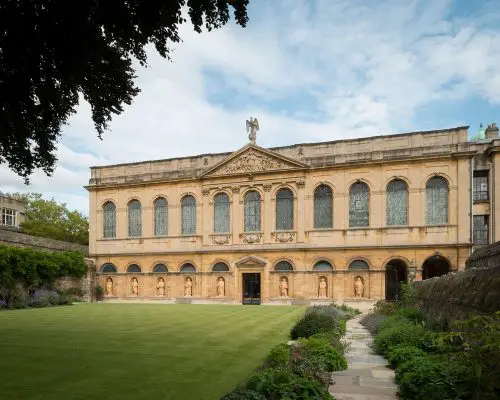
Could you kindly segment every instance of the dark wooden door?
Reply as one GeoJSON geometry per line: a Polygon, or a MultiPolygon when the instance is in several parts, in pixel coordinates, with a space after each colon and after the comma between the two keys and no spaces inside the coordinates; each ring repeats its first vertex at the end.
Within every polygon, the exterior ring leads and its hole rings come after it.
{"type": "Polygon", "coordinates": [[[243,298],[242,300],[243,304],[258,305],[261,303],[261,292],[260,273],[242,273],[243,285],[243,298]]]}

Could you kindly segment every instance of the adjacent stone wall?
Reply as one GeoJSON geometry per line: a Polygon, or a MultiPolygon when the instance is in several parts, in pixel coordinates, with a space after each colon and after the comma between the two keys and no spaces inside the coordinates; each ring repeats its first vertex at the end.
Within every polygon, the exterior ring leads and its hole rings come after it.
{"type": "Polygon", "coordinates": [[[88,246],[45,238],[27,235],[17,231],[13,230],[0,229],[0,243],[12,246],[33,248],[33,249],[45,251],[79,251],[84,252],[85,255],[88,255],[88,246]]]}
{"type": "Polygon", "coordinates": [[[468,318],[475,314],[489,314],[500,310],[500,242],[478,250],[467,260],[467,270],[448,274],[444,276],[415,283],[418,306],[435,321],[444,326],[448,326],[455,320],[468,318]]]}
{"type": "Polygon", "coordinates": [[[61,290],[66,290],[73,289],[77,292],[80,292],[81,294],[79,298],[84,301],[90,302],[95,300],[96,271],[94,261],[86,258],[85,262],[87,266],[87,273],[85,277],[81,278],[64,277],[59,279],[56,284],[57,288],[61,290]]]}

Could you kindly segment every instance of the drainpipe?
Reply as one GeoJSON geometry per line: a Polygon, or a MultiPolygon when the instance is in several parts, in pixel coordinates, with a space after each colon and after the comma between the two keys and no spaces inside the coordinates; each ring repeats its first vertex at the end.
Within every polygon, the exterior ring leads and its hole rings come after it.
{"type": "Polygon", "coordinates": [[[473,171],[473,158],[470,158],[469,162],[470,184],[470,209],[469,213],[470,217],[470,228],[469,241],[472,245],[469,249],[469,256],[470,256],[473,250],[473,228],[474,230],[473,223],[473,171]]]}

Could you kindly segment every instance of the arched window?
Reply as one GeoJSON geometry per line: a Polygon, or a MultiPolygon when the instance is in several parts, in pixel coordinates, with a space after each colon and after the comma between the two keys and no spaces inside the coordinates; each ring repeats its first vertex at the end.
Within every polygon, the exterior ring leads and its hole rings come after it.
{"type": "Polygon", "coordinates": [[[168,204],[166,198],[157,198],[154,203],[154,226],[155,236],[164,236],[168,235],[168,204]]]}
{"type": "Polygon", "coordinates": [[[182,213],[181,233],[184,235],[192,235],[196,234],[196,201],[194,197],[190,195],[188,195],[183,198],[181,203],[182,213]]]}
{"type": "Polygon", "coordinates": [[[426,224],[431,225],[448,224],[448,183],[443,177],[435,176],[428,180],[426,187],[426,224]]]}
{"type": "Polygon", "coordinates": [[[363,182],[356,182],[351,186],[349,194],[349,227],[367,227],[369,224],[369,188],[367,184],[363,182]]]}
{"type": "Polygon", "coordinates": [[[217,272],[225,272],[229,271],[229,268],[227,264],[223,262],[218,262],[213,266],[212,271],[217,272]]]}
{"type": "Polygon", "coordinates": [[[141,203],[137,200],[132,200],[128,206],[128,231],[129,237],[140,237],[142,233],[142,220],[141,203]]]}
{"type": "Polygon", "coordinates": [[[367,262],[363,260],[355,260],[351,262],[349,266],[349,270],[369,270],[369,266],[367,262]]]}
{"type": "Polygon", "coordinates": [[[257,232],[261,230],[261,199],[260,194],[256,191],[250,191],[245,195],[244,202],[244,232],[257,232]]]}
{"type": "Polygon", "coordinates": [[[386,192],[386,220],[388,226],[397,225],[408,225],[408,189],[406,184],[403,180],[395,179],[388,184],[386,192]]]}
{"type": "Polygon", "coordinates": [[[167,273],[168,271],[168,269],[166,265],[161,263],[160,264],[156,264],[153,268],[153,273],[167,273]]]}
{"type": "Polygon", "coordinates": [[[115,204],[111,202],[106,202],[103,207],[103,238],[116,238],[116,208],[115,204]]]}
{"type": "Polygon", "coordinates": [[[117,271],[117,270],[116,266],[111,263],[106,263],[102,265],[101,270],[102,273],[116,273],[117,271]]]}
{"type": "Polygon", "coordinates": [[[329,271],[333,270],[333,268],[330,262],[323,260],[316,262],[313,268],[313,271],[329,271]]]}
{"type": "Polygon", "coordinates": [[[293,267],[290,262],[286,261],[279,261],[275,266],[275,271],[293,271],[293,267]]]}
{"type": "Polygon", "coordinates": [[[330,187],[326,185],[319,185],[314,192],[314,228],[318,229],[333,228],[333,196],[332,191],[330,187]]]}
{"type": "Polygon", "coordinates": [[[196,272],[196,269],[194,265],[190,263],[185,263],[187,264],[183,264],[180,269],[180,272],[186,273],[187,272],[196,272]]]}
{"type": "Polygon", "coordinates": [[[284,188],[278,191],[276,197],[276,230],[293,230],[293,216],[294,212],[293,208],[294,202],[294,197],[293,192],[289,189],[284,188]]]}
{"type": "Polygon", "coordinates": [[[230,211],[229,196],[225,193],[219,193],[215,196],[214,203],[214,233],[229,233],[230,229],[230,211]]]}
{"type": "Polygon", "coordinates": [[[127,273],[140,273],[141,271],[141,269],[139,265],[135,264],[132,264],[127,267],[127,273]]]}

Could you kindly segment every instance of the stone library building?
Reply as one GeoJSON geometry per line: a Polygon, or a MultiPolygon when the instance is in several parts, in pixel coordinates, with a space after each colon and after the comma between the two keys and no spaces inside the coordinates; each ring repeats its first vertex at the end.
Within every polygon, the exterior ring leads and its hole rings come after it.
{"type": "Polygon", "coordinates": [[[155,301],[169,303],[291,304],[316,303],[357,299],[395,299],[401,282],[426,279],[464,269],[466,259],[476,247],[500,240],[500,141],[497,124],[492,124],[471,138],[466,127],[353,139],[265,148],[256,144],[258,121],[251,118],[246,124],[250,142],[232,153],[221,153],[93,167],[89,184],[90,257],[95,260],[99,284],[103,287],[106,301],[155,301]]]}

